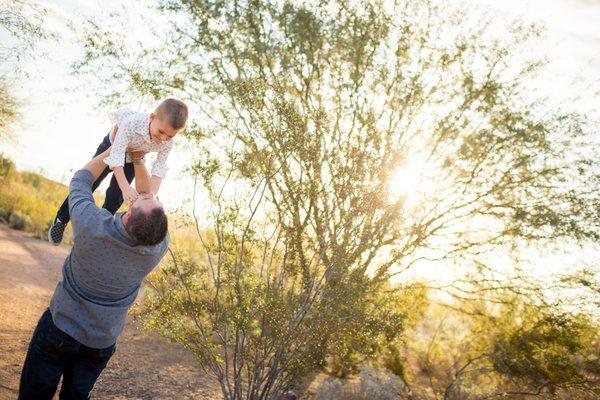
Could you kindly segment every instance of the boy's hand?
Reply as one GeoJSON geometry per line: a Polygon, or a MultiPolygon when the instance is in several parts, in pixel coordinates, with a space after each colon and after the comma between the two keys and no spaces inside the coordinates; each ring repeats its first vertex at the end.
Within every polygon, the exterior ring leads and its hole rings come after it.
{"type": "Polygon", "coordinates": [[[138,196],[138,192],[136,190],[129,186],[128,186],[123,190],[122,191],[123,199],[130,205],[134,203],[137,199],[138,196]]]}

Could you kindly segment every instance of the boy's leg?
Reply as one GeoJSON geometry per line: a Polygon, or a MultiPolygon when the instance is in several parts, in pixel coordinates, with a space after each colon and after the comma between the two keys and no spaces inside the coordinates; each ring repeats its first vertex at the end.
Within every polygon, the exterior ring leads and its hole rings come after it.
{"type": "Polygon", "coordinates": [[[95,349],[82,345],[79,353],[75,360],[67,366],[64,372],[62,388],[59,397],[60,400],[81,399],[88,399],[97,379],[106,366],[115,349],[115,345],[102,349],[95,349]]]}
{"type": "MultiPolygon", "coordinates": [[[[55,218],[50,226],[48,230],[48,241],[54,245],[58,245],[61,243],[66,226],[70,220],[68,198],[67,196],[60,207],[55,218]]],[[[103,152],[111,145],[108,134],[97,148],[94,157],[103,152]]],[[[92,187],[92,191],[96,189],[110,171],[110,170],[107,166],[98,179],[94,183],[92,187]]]]}
{"type": "MultiPolygon", "coordinates": [[[[67,224],[70,220],[68,201],[68,196],[67,196],[60,207],[56,215],[59,220],[63,223],[67,224]]],[[[98,147],[93,157],[95,157],[106,150],[111,145],[108,134],[98,147]]],[[[107,167],[93,185],[92,190],[96,189],[109,172],[111,170],[107,167]]]]}
{"type": "Polygon", "coordinates": [[[60,333],[53,323],[50,311],[46,310],[40,319],[33,333],[24,364],[21,376],[19,390],[19,400],[32,399],[52,399],[57,388],[62,373],[67,363],[65,348],[60,341],[60,333]]]}
{"type": "MultiPolygon", "coordinates": [[[[123,198],[121,190],[118,185],[118,183],[113,173],[110,184],[106,192],[105,200],[102,208],[106,209],[114,215],[123,203],[123,198]]],[[[124,168],[124,172],[128,183],[132,182],[135,174],[134,171],[134,167],[132,163],[125,163],[124,168]]]]}
{"type": "MultiPolygon", "coordinates": [[[[62,223],[67,224],[70,220],[68,201],[68,195],[59,209],[57,213],[57,217],[62,223]]],[[[110,168],[107,166],[96,181],[92,184],[92,191],[94,191],[101,183],[108,174],[110,172],[110,168]]]]}

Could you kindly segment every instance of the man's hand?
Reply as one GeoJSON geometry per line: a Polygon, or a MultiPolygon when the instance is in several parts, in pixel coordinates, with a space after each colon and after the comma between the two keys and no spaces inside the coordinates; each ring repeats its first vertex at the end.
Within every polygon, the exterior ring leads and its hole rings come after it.
{"type": "Polygon", "coordinates": [[[130,205],[134,203],[137,199],[138,196],[138,192],[130,186],[126,186],[122,191],[123,199],[130,205]]]}
{"type": "Polygon", "coordinates": [[[140,193],[142,192],[151,193],[156,196],[160,187],[163,178],[156,176],[150,176],[147,171],[144,164],[144,157],[147,152],[138,151],[136,152],[131,152],[132,160],[134,167],[136,179],[136,188],[140,193]]]}
{"type": "Polygon", "coordinates": [[[132,159],[134,165],[135,177],[135,187],[139,193],[151,193],[152,191],[151,179],[146,168],[144,163],[142,160],[146,153],[144,152],[139,151],[131,153],[132,159]]]}
{"type": "Polygon", "coordinates": [[[133,161],[139,161],[143,159],[146,153],[147,152],[140,151],[130,152],[133,161]]]}

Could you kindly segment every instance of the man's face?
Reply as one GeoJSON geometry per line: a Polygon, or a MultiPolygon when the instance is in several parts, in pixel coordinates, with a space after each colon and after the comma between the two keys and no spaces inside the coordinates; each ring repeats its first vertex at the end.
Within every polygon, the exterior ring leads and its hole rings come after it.
{"type": "Polygon", "coordinates": [[[149,213],[152,210],[157,207],[163,208],[162,202],[158,201],[153,193],[140,193],[136,201],[131,205],[130,210],[136,207],[140,207],[145,214],[149,213]]]}
{"type": "Polygon", "coordinates": [[[151,114],[150,117],[151,121],[150,126],[150,132],[151,140],[156,143],[159,143],[172,140],[172,139],[179,131],[172,128],[169,123],[166,122],[157,117],[155,114],[151,114]]]}

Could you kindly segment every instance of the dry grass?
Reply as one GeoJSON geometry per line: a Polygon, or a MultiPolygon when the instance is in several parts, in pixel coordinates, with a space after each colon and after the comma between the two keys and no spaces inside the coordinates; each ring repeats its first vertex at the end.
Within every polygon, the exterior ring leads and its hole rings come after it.
{"type": "MultiPolygon", "coordinates": [[[[5,169],[0,177],[0,218],[10,223],[13,228],[30,232],[39,238],[45,238],[50,224],[55,216],[58,209],[68,193],[68,187],[32,172],[17,172],[11,164],[5,169]]],[[[95,198],[98,203],[103,200],[103,194],[95,194],[95,198]]],[[[64,239],[71,239],[71,231],[68,227],[64,239]]]]}

